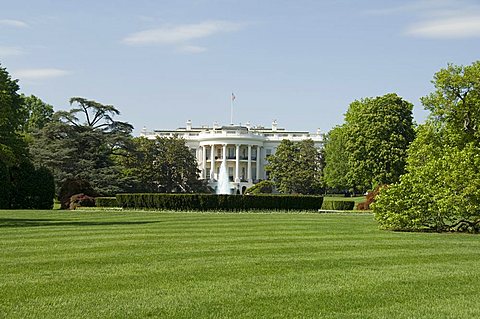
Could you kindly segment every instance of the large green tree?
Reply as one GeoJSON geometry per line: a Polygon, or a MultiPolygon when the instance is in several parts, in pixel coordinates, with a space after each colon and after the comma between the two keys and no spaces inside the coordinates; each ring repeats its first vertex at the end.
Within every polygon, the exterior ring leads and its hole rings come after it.
{"type": "Polygon", "coordinates": [[[375,187],[376,185],[393,183],[398,181],[400,176],[405,172],[408,145],[413,141],[415,135],[412,112],[413,105],[395,94],[387,94],[383,96],[358,100],[351,103],[345,117],[345,123],[341,126],[334,129],[326,146],[326,173],[329,187],[338,187],[346,183],[349,188],[354,191],[364,192],[375,187]],[[340,176],[343,171],[345,177],[335,182],[334,178],[340,176]],[[344,172],[345,164],[348,168],[344,172]]]}
{"type": "Polygon", "coordinates": [[[205,184],[199,178],[199,174],[198,165],[195,157],[186,145],[184,140],[176,137],[170,138],[164,138],[158,137],[154,140],[150,140],[143,137],[133,139],[132,147],[122,156],[118,158],[124,169],[124,173],[129,180],[133,182],[132,191],[139,192],[204,192],[207,190],[205,184]]]}
{"type": "Polygon", "coordinates": [[[441,231],[448,230],[467,230],[476,232],[480,231],[480,76],[480,62],[476,62],[469,66],[457,66],[451,65],[435,74],[434,79],[435,91],[422,99],[423,104],[431,113],[427,122],[419,128],[417,137],[409,151],[407,173],[401,178],[400,182],[382,191],[374,207],[375,215],[381,226],[388,229],[419,230],[425,229],[441,231]]]}
{"type": "Polygon", "coordinates": [[[60,111],[55,113],[52,121],[47,123],[35,136],[34,141],[30,147],[36,164],[49,167],[53,172],[55,177],[57,193],[59,192],[59,187],[68,179],[75,179],[88,181],[100,195],[112,195],[123,190],[125,181],[119,167],[115,165],[114,156],[121,153],[131,137],[132,126],[125,122],[117,121],[113,118],[121,113],[113,105],[106,105],[84,98],[74,97],[69,101],[73,108],[67,111],[60,111]]]}
{"type": "Polygon", "coordinates": [[[266,167],[270,179],[274,182],[276,189],[282,193],[290,194],[294,193],[305,194],[317,194],[322,192],[322,161],[321,152],[315,146],[313,141],[309,139],[297,143],[287,140],[282,140],[276,150],[275,154],[268,157],[268,163],[266,167]]]}
{"type": "Polygon", "coordinates": [[[26,145],[19,133],[21,125],[24,123],[26,116],[25,110],[23,107],[23,100],[21,96],[17,91],[19,91],[18,80],[13,80],[5,68],[0,66],[0,160],[10,166],[17,162],[19,158],[26,157],[27,153],[26,145]]]}
{"type": "Polygon", "coordinates": [[[0,208],[41,208],[45,209],[52,208],[54,195],[52,187],[53,180],[50,172],[42,167],[36,169],[30,161],[27,145],[22,135],[28,116],[24,103],[23,97],[18,93],[19,87],[16,80],[12,80],[9,74],[5,68],[0,67],[0,208]]]}

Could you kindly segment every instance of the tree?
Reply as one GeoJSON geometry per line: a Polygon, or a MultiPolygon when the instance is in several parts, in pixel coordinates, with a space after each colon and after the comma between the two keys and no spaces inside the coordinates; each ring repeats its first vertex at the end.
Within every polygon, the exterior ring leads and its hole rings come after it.
{"type": "Polygon", "coordinates": [[[268,157],[268,162],[266,169],[269,174],[269,178],[274,182],[276,189],[282,193],[293,194],[291,193],[310,194],[316,194],[322,191],[321,183],[322,161],[320,151],[316,149],[312,140],[305,140],[301,142],[295,143],[289,140],[283,140],[279,145],[275,153],[268,157]]]}
{"type": "Polygon", "coordinates": [[[326,185],[337,190],[345,190],[349,188],[349,184],[347,180],[348,168],[348,153],[345,147],[347,137],[345,134],[345,129],[341,126],[337,126],[328,133],[325,140],[324,149],[326,166],[323,171],[324,175],[324,181],[326,185]]]}
{"type": "Polygon", "coordinates": [[[480,63],[476,62],[469,66],[455,66],[451,65],[435,74],[434,79],[435,91],[421,101],[431,113],[427,122],[419,128],[417,137],[409,149],[407,172],[398,183],[382,191],[374,207],[375,216],[382,228],[404,230],[418,230],[455,231],[464,230],[474,232],[480,232],[480,144],[478,126],[480,118],[480,63]]]}
{"type": "Polygon", "coordinates": [[[334,129],[333,134],[333,143],[326,148],[326,170],[330,187],[337,187],[346,182],[350,190],[364,192],[378,185],[397,182],[400,176],[405,172],[405,167],[408,147],[415,137],[412,112],[413,105],[395,94],[387,94],[379,97],[357,100],[351,103],[345,117],[345,123],[341,126],[334,129]],[[347,157],[346,163],[347,167],[345,179],[341,178],[339,182],[334,182],[332,177],[337,177],[344,171],[345,157],[347,157]],[[340,146],[344,142],[344,151],[340,146]],[[330,167],[340,165],[339,168],[330,167]]]}
{"type": "Polygon", "coordinates": [[[0,66],[0,160],[4,162],[7,166],[11,166],[18,162],[18,159],[27,156],[27,152],[26,145],[19,134],[19,130],[26,117],[26,116],[23,106],[23,99],[18,93],[19,87],[16,80],[12,80],[6,69],[0,66]]]}
{"type": "Polygon", "coordinates": [[[38,130],[43,128],[47,123],[52,121],[53,117],[54,111],[52,106],[44,102],[39,98],[33,95],[27,96],[22,94],[24,109],[26,115],[26,119],[22,126],[22,131],[25,133],[32,133],[38,130]]]}
{"type": "Polygon", "coordinates": [[[115,165],[114,156],[121,153],[128,143],[133,127],[128,123],[114,120],[114,116],[121,114],[114,106],[101,104],[84,98],[75,97],[70,100],[70,104],[77,106],[67,111],[60,111],[55,113],[52,121],[47,123],[35,136],[34,141],[30,147],[36,164],[45,166],[51,169],[55,177],[57,193],[65,180],[70,179],[75,179],[88,181],[99,195],[113,195],[118,192],[124,190],[124,181],[119,167],[115,165]]]}
{"type": "Polygon", "coordinates": [[[122,164],[125,169],[124,173],[134,181],[133,191],[140,192],[206,192],[207,188],[203,181],[199,180],[199,174],[198,165],[195,157],[186,145],[184,140],[176,137],[168,138],[157,137],[154,141],[141,137],[133,139],[133,147],[124,156],[119,158],[122,164]]]}
{"type": "Polygon", "coordinates": [[[53,205],[53,192],[50,192],[51,176],[49,172],[43,168],[35,169],[30,160],[27,145],[20,133],[25,125],[28,115],[24,106],[24,99],[18,93],[19,87],[16,80],[12,80],[6,69],[0,67],[0,191],[0,208],[37,208],[50,209],[53,205]]]}

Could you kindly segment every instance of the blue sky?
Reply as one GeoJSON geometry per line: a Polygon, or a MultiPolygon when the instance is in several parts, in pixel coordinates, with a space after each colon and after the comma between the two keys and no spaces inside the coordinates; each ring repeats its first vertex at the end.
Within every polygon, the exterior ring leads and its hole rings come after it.
{"type": "Polygon", "coordinates": [[[478,59],[480,52],[480,4],[479,0],[343,1],[300,0],[292,1],[225,0],[129,1],[16,0],[3,2],[0,14],[0,62],[19,82],[22,93],[35,95],[54,106],[56,110],[69,108],[68,101],[71,96],[80,96],[116,106],[123,114],[118,118],[134,124],[137,134],[144,125],[148,130],[182,127],[189,118],[196,125],[229,122],[231,93],[235,92],[234,122],[268,126],[275,118],[283,128],[314,131],[318,128],[325,132],[341,123],[349,104],[356,99],[394,92],[415,104],[414,114],[417,122],[422,122],[426,115],[418,99],[434,90],[431,81],[434,73],[449,63],[468,65],[478,59]]]}

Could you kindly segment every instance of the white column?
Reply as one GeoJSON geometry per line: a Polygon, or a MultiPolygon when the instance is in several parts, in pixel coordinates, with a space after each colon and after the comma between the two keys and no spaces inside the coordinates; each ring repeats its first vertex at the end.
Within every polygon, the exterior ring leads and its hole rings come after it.
{"type": "Polygon", "coordinates": [[[211,150],[211,157],[210,159],[211,163],[210,176],[210,180],[213,181],[214,181],[215,167],[215,155],[214,144],[212,144],[211,146],[210,144],[211,150]]]}
{"type": "Polygon", "coordinates": [[[257,146],[256,164],[256,178],[257,180],[261,179],[260,174],[261,156],[261,147],[259,146],[257,146]]]}
{"type": "Polygon", "coordinates": [[[240,182],[239,173],[239,165],[240,149],[240,145],[238,144],[236,144],[236,153],[235,170],[235,181],[236,183],[240,182]]]}
{"type": "Polygon", "coordinates": [[[222,161],[224,164],[225,166],[226,164],[226,160],[227,144],[223,144],[223,154],[222,161]]]}
{"type": "Polygon", "coordinates": [[[252,152],[251,145],[248,145],[248,156],[247,173],[247,179],[249,183],[252,183],[251,165],[252,161],[252,152]]]}
{"type": "Polygon", "coordinates": [[[202,166],[201,171],[202,169],[201,175],[202,173],[202,178],[205,179],[206,177],[206,147],[204,144],[202,147],[202,166]]]}

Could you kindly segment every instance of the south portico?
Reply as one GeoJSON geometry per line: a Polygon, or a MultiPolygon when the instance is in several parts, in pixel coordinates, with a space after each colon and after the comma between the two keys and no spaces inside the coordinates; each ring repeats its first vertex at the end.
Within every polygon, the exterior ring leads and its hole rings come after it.
{"type": "Polygon", "coordinates": [[[288,131],[277,126],[277,122],[273,121],[271,127],[251,126],[248,122],[245,126],[237,125],[220,126],[216,124],[209,126],[193,127],[190,119],[185,127],[174,130],[156,130],[148,133],[145,128],[140,135],[151,139],[158,137],[178,137],[183,138],[197,160],[201,179],[207,180],[210,187],[216,189],[218,185],[219,170],[223,162],[225,164],[232,194],[243,194],[245,190],[261,180],[267,179],[267,173],[265,169],[269,156],[274,154],[281,141],[285,139],[297,142],[308,139],[312,139],[319,150],[323,143],[323,135],[319,131],[312,133],[305,131],[288,131]]]}
{"type": "Polygon", "coordinates": [[[223,127],[222,133],[205,133],[199,136],[199,147],[201,178],[208,180],[211,187],[216,189],[221,164],[224,163],[228,176],[232,193],[243,193],[245,189],[252,186],[260,180],[266,177],[261,175],[264,171],[262,166],[263,142],[261,137],[253,134],[249,133],[246,127],[223,127]]]}

